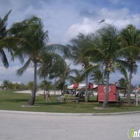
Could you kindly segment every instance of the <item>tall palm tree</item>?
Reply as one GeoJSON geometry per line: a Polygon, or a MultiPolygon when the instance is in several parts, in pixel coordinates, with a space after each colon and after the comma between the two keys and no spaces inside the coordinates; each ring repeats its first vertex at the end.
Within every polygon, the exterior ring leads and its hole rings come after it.
{"type": "Polygon", "coordinates": [[[30,65],[32,62],[34,69],[34,84],[32,94],[28,102],[29,105],[34,105],[35,101],[36,90],[37,80],[37,64],[41,62],[41,57],[44,52],[47,52],[56,51],[57,49],[64,50],[64,46],[58,45],[59,44],[47,45],[46,47],[46,43],[48,43],[48,31],[44,31],[43,29],[43,25],[40,18],[36,17],[37,16],[33,16],[29,18],[24,20],[21,22],[13,24],[13,25],[10,30],[11,35],[18,39],[16,46],[17,47],[13,56],[13,58],[16,57],[20,58],[21,62],[24,62],[24,57],[28,59],[27,60],[23,66],[19,69],[17,70],[17,74],[20,75],[24,74],[23,73],[30,65]]]}
{"type": "Polygon", "coordinates": [[[87,93],[88,87],[88,72],[89,71],[85,70],[89,68],[91,64],[89,62],[89,56],[83,56],[83,53],[84,49],[88,46],[84,46],[84,48],[82,44],[89,41],[93,40],[94,37],[93,34],[85,35],[81,33],[77,36],[77,38],[72,39],[71,42],[72,46],[71,44],[72,54],[72,59],[74,60],[74,64],[77,65],[77,64],[81,64],[83,68],[85,76],[86,84],[85,100],[86,103],[88,100],[88,91],[87,93]]]}
{"type": "Polygon", "coordinates": [[[17,43],[17,48],[15,51],[13,58],[17,56],[19,56],[19,57],[22,62],[24,61],[23,57],[26,57],[27,59],[27,60],[23,66],[19,69],[17,70],[17,74],[20,75],[22,75],[24,71],[28,68],[31,63],[33,63],[34,69],[34,80],[32,94],[29,100],[28,104],[30,105],[34,105],[35,101],[36,92],[37,78],[37,65],[40,61],[40,57],[44,49],[45,43],[45,41],[48,41],[48,31],[43,32],[43,26],[41,21],[42,20],[35,16],[32,16],[31,18],[24,20],[21,22],[13,24],[10,31],[11,35],[18,38],[19,40],[17,43]]]}
{"type": "Polygon", "coordinates": [[[6,28],[8,17],[11,11],[10,11],[2,18],[0,18],[0,52],[1,60],[5,68],[8,68],[9,65],[8,60],[5,53],[4,49],[9,50],[7,51],[11,53],[12,52],[12,48],[10,47],[9,46],[7,43],[8,30],[6,28]]]}
{"type": "Polygon", "coordinates": [[[121,60],[119,60],[120,42],[119,44],[120,39],[117,31],[115,27],[111,25],[107,25],[101,29],[97,31],[97,37],[95,41],[94,42],[90,42],[87,44],[84,45],[88,46],[85,51],[85,56],[90,56],[94,62],[98,62],[103,64],[105,68],[104,67],[104,72],[106,76],[106,92],[104,101],[102,106],[103,108],[107,107],[108,102],[109,86],[109,77],[111,72],[114,72],[115,68],[116,67],[120,67],[120,65],[121,60]],[[119,64],[117,64],[118,62],[119,64]]]}
{"type": "Polygon", "coordinates": [[[128,85],[127,100],[129,105],[131,104],[131,100],[130,96],[131,90],[131,86],[132,74],[137,72],[137,67],[138,67],[136,63],[136,60],[140,59],[139,57],[140,51],[140,30],[139,30],[135,27],[132,25],[127,25],[127,27],[122,30],[120,34],[121,36],[121,40],[122,46],[124,49],[122,53],[124,57],[126,62],[128,62],[129,66],[128,70],[129,72],[128,85]]]}

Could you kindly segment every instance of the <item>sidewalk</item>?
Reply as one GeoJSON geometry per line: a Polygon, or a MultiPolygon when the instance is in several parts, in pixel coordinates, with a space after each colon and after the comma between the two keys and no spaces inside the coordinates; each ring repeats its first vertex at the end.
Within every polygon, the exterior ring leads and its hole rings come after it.
{"type": "Polygon", "coordinates": [[[62,113],[48,112],[36,112],[22,111],[16,111],[4,110],[0,110],[0,113],[4,113],[17,114],[24,114],[39,115],[54,116],[99,116],[114,115],[125,115],[132,114],[136,114],[140,113],[140,111],[125,112],[121,112],[111,113],[62,113]]]}

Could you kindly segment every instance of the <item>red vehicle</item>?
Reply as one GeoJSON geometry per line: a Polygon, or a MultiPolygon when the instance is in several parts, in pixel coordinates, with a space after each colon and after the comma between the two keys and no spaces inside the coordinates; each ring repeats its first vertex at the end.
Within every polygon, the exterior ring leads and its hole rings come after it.
{"type": "MultiPolygon", "coordinates": [[[[117,101],[117,97],[116,90],[117,92],[116,88],[116,85],[114,84],[109,84],[109,88],[108,101],[111,102],[116,102],[117,101]]],[[[98,85],[98,100],[99,102],[103,102],[105,98],[106,86],[105,84],[101,84],[103,85],[98,85]]]]}

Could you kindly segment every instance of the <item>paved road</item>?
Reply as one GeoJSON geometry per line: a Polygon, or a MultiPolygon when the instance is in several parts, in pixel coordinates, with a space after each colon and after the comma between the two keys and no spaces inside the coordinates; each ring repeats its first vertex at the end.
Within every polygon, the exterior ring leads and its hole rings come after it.
{"type": "MultiPolygon", "coordinates": [[[[128,140],[127,133],[130,128],[134,127],[136,131],[140,129],[140,114],[121,115],[95,116],[72,116],[66,115],[58,116],[60,115],[32,114],[26,114],[8,113],[0,112],[0,140],[128,140]]],[[[136,139],[138,138],[134,138],[134,140],[136,139]]]]}

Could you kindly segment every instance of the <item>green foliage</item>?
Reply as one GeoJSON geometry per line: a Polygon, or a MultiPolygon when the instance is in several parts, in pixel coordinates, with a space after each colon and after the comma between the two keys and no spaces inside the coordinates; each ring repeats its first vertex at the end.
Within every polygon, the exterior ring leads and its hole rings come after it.
{"type": "Polygon", "coordinates": [[[39,86],[40,88],[46,90],[50,90],[51,88],[51,83],[52,82],[48,81],[45,80],[41,82],[39,86]]]}
{"type": "Polygon", "coordinates": [[[128,64],[129,77],[128,80],[128,86],[127,99],[129,104],[131,104],[130,94],[131,92],[131,84],[132,74],[137,72],[138,68],[137,64],[136,63],[137,60],[140,60],[139,56],[140,52],[140,30],[139,30],[135,27],[133,25],[129,25],[121,31],[120,35],[121,39],[122,47],[123,48],[121,52],[120,50],[120,54],[125,58],[126,58],[125,60],[128,64]]]}
{"type": "Polygon", "coordinates": [[[103,71],[99,69],[95,69],[93,72],[93,74],[91,74],[91,79],[89,80],[93,80],[94,83],[98,85],[98,84],[102,84],[105,83],[105,79],[103,71]]]}
{"type": "Polygon", "coordinates": [[[32,90],[33,88],[34,82],[33,81],[29,81],[26,86],[28,90],[29,89],[32,90]]]}
{"type": "Polygon", "coordinates": [[[8,40],[7,39],[8,33],[7,35],[8,30],[6,28],[8,17],[11,11],[10,11],[3,17],[5,18],[0,18],[0,52],[1,60],[5,68],[8,68],[9,64],[8,60],[6,56],[6,54],[4,50],[5,49],[9,52],[13,51],[12,50],[11,48],[7,43],[8,40]]]}

